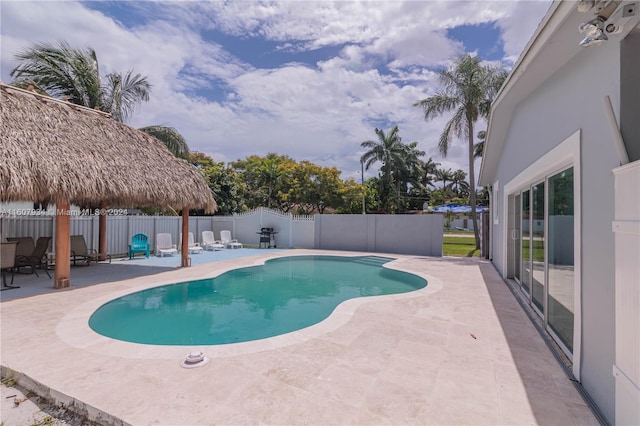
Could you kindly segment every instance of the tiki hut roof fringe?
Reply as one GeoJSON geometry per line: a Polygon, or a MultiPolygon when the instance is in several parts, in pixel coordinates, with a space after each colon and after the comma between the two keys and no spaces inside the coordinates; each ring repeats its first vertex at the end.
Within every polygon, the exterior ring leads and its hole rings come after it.
{"type": "Polygon", "coordinates": [[[144,133],[112,119],[104,113],[19,89],[0,83],[0,202],[21,200],[48,201],[65,200],[77,205],[98,205],[103,202],[112,207],[133,207],[137,206],[185,208],[200,208],[212,213],[217,207],[211,191],[201,174],[192,166],[177,158],[158,140],[144,133]]]}

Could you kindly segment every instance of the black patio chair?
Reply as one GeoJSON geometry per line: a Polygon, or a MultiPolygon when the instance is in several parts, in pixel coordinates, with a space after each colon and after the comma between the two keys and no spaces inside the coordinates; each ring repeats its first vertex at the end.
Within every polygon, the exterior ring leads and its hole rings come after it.
{"type": "Polygon", "coordinates": [[[45,271],[49,278],[51,278],[48,269],[46,258],[46,253],[51,237],[40,237],[37,241],[34,249],[31,255],[27,256],[16,256],[16,263],[15,267],[18,268],[26,267],[31,268],[32,273],[35,273],[38,278],[39,276],[36,268],[39,268],[45,271]]]}

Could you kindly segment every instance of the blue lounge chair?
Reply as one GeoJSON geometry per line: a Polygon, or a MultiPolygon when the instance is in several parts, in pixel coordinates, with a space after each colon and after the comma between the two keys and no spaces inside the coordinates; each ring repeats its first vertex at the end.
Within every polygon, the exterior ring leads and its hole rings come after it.
{"type": "Polygon", "coordinates": [[[148,242],[148,238],[145,234],[139,233],[132,236],[132,242],[128,245],[129,249],[129,258],[132,260],[136,253],[144,253],[146,258],[149,258],[150,254],[150,245],[148,242]]]}

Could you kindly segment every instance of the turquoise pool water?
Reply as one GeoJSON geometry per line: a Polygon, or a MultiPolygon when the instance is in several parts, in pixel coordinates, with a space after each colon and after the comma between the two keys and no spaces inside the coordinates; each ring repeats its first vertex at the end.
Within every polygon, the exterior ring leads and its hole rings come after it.
{"type": "Polygon", "coordinates": [[[94,331],[105,336],[129,342],[162,345],[215,345],[257,340],[290,332],[310,326],[326,319],[340,302],[353,298],[409,292],[425,287],[428,282],[415,275],[385,268],[381,265],[393,259],[374,256],[360,257],[318,256],[293,256],[269,260],[264,265],[241,268],[227,272],[215,278],[167,285],[138,292],[111,301],[102,306],[90,317],[89,324],[94,331]]]}

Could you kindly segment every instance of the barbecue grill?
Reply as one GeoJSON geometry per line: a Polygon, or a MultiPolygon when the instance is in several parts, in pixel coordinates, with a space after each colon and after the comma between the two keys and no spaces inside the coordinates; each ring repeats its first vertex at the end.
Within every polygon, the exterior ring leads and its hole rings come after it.
{"type": "Polygon", "coordinates": [[[271,227],[262,227],[258,234],[260,235],[259,244],[259,249],[264,245],[265,248],[272,248],[270,247],[276,248],[275,235],[278,232],[273,230],[275,229],[271,227]]]}

